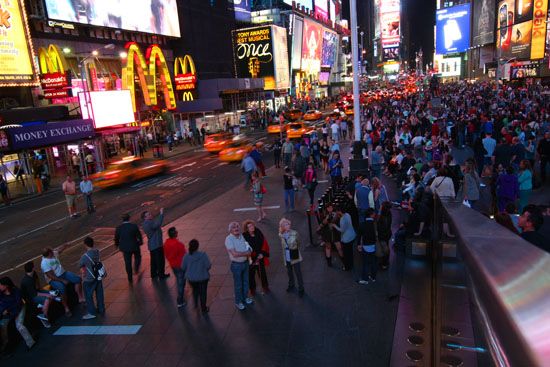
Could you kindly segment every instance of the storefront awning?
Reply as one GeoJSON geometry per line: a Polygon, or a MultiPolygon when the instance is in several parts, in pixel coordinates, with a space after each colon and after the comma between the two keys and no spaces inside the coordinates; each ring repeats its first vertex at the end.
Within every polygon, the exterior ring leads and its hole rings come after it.
{"type": "Polygon", "coordinates": [[[138,126],[133,126],[129,127],[122,127],[105,129],[96,131],[97,134],[106,135],[118,134],[125,133],[130,133],[140,131],[141,128],[138,126]]]}

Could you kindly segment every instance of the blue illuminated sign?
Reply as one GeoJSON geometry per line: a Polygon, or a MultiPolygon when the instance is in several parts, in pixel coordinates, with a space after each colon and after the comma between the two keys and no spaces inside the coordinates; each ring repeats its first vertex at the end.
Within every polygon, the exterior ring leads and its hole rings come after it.
{"type": "Polygon", "coordinates": [[[451,53],[465,52],[470,45],[470,3],[468,3],[448,8],[441,9],[436,12],[436,53],[443,55],[451,53]]]}

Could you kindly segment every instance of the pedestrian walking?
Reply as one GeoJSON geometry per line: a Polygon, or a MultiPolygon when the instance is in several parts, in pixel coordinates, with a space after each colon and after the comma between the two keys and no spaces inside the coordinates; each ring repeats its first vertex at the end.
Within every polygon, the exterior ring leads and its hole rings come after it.
{"type": "Polygon", "coordinates": [[[330,175],[331,180],[331,184],[335,184],[337,185],[341,183],[342,181],[342,175],[343,163],[341,159],[340,160],[340,155],[338,151],[334,151],[336,152],[333,152],[332,157],[328,163],[328,167],[330,175]]]}
{"type": "Polygon", "coordinates": [[[351,215],[348,213],[343,211],[342,207],[338,206],[335,210],[336,215],[339,220],[338,223],[331,223],[332,228],[340,232],[341,236],[340,241],[342,250],[343,258],[343,271],[351,271],[353,268],[353,246],[355,242],[356,237],[356,233],[353,227],[351,215]]]}
{"type": "Polygon", "coordinates": [[[252,184],[251,191],[253,194],[253,200],[258,212],[258,222],[266,218],[266,214],[263,208],[263,200],[264,196],[267,192],[266,188],[262,183],[262,181],[257,171],[252,174],[252,184]]]}
{"type": "Polygon", "coordinates": [[[288,137],[287,137],[285,142],[283,143],[282,148],[283,158],[283,162],[285,167],[290,167],[292,159],[292,155],[294,150],[294,147],[292,143],[288,137]]]}
{"type": "Polygon", "coordinates": [[[192,239],[189,243],[189,254],[183,257],[182,269],[185,279],[188,280],[193,291],[193,298],[195,307],[199,307],[199,300],[202,313],[208,313],[209,309],[207,306],[207,289],[210,276],[209,271],[211,264],[209,257],[205,252],[198,251],[199,247],[199,243],[196,239],[192,239]]]}
{"type": "Polygon", "coordinates": [[[184,298],[185,283],[186,281],[184,272],[182,269],[182,263],[187,252],[184,244],[178,240],[178,232],[175,227],[170,227],[168,230],[168,238],[164,243],[164,254],[176,278],[177,286],[177,307],[180,308],[186,306],[184,298]]]}
{"type": "Polygon", "coordinates": [[[285,208],[285,212],[293,211],[295,210],[294,195],[294,187],[293,182],[294,178],[291,172],[289,167],[285,167],[284,172],[283,178],[284,186],[284,194],[285,208]]]}
{"type": "Polygon", "coordinates": [[[3,175],[0,174],[0,194],[2,197],[3,201],[6,206],[10,206],[11,204],[11,200],[9,196],[7,181],[5,180],[3,175]]]}
{"type": "Polygon", "coordinates": [[[375,212],[373,208],[369,208],[366,212],[366,221],[362,235],[361,242],[358,246],[358,250],[362,255],[362,270],[361,279],[359,280],[359,284],[366,285],[370,282],[376,282],[377,266],[376,247],[377,237],[376,233],[375,212]]]}
{"type": "Polygon", "coordinates": [[[84,240],[84,244],[86,248],[86,252],[82,256],[79,262],[79,266],[81,270],[81,274],[83,281],[83,286],[86,302],[87,313],[81,318],[85,320],[96,318],[96,314],[105,314],[104,295],[102,279],[104,275],[101,270],[100,270],[103,266],[100,260],[100,254],[98,249],[94,248],[94,239],[88,236],[84,240]],[[94,293],[96,300],[97,304],[94,304],[94,293]]]}
{"type": "Polygon", "coordinates": [[[249,298],[247,294],[249,289],[249,257],[252,253],[252,249],[246,241],[241,233],[241,228],[239,222],[231,222],[228,227],[229,233],[225,240],[225,246],[231,262],[230,268],[233,275],[234,284],[235,304],[239,310],[243,310],[246,308],[245,304],[249,305],[254,302],[252,298],[249,298]]]}
{"type": "Polygon", "coordinates": [[[242,224],[243,232],[243,236],[252,249],[252,252],[250,257],[251,261],[249,268],[249,283],[250,293],[253,297],[256,293],[256,272],[260,278],[262,289],[262,294],[270,293],[266,270],[266,268],[269,264],[269,245],[262,231],[256,227],[255,223],[251,220],[247,220],[242,224]]]}
{"type": "Polygon", "coordinates": [[[276,168],[281,168],[280,163],[281,165],[281,159],[282,145],[279,139],[276,139],[273,144],[272,147],[273,152],[274,156],[274,164],[276,168]]]}
{"type": "Polygon", "coordinates": [[[318,184],[316,172],[313,163],[308,163],[308,164],[304,177],[304,183],[310,199],[310,207],[313,208],[314,204],[315,191],[318,184]]]}
{"type": "Polygon", "coordinates": [[[84,176],[82,181],[81,181],[79,186],[82,193],[85,198],[86,202],[87,210],[88,214],[95,212],[95,208],[92,199],[93,188],[93,184],[91,180],[90,180],[88,176],[84,176]]]}
{"type": "Polygon", "coordinates": [[[67,205],[70,217],[75,219],[78,215],[76,208],[76,201],[77,195],[76,188],[76,184],[72,177],[68,175],[62,185],[62,189],[65,195],[67,205]]]}
{"type": "Polygon", "coordinates": [[[253,158],[248,153],[243,159],[241,165],[242,170],[245,174],[245,178],[244,189],[248,189],[250,182],[251,184],[252,178],[252,174],[257,171],[257,167],[255,162],[253,158]]]}
{"type": "Polygon", "coordinates": [[[141,256],[140,247],[143,243],[142,235],[137,225],[130,222],[130,215],[126,212],[122,217],[123,223],[116,228],[114,242],[116,248],[123,253],[123,256],[128,280],[131,284],[133,280],[133,274],[138,274],[141,263],[141,256]],[[134,268],[132,274],[132,256],[134,259],[134,268]]]}
{"type": "Polygon", "coordinates": [[[302,274],[300,265],[303,260],[300,250],[300,240],[298,232],[292,229],[290,219],[282,218],[279,223],[279,235],[283,252],[283,258],[287,270],[288,280],[287,292],[292,292],[295,288],[295,276],[298,284],[298,293],[301,298],[305,294],[302,274]]]}
{"type": "Polygon", "coordinates": [[[158,277],[158,279],[165,279],[171,275],[165,273],[165,260],[163,248],[162,229],[162,225],[164,217],[164,209],[161,207],[159,214],[155,219],[149,211],[144,211],[142,214],[142,218],[143,222],[142,227],[148,239],[148,248],[150,252],[150,273],[153,280],[158,277]]]}

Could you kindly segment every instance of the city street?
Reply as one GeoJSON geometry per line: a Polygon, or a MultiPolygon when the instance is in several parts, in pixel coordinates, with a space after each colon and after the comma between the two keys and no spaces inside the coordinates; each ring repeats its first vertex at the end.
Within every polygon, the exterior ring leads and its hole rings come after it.
{"type": "MultiPolygon", "coordinates": [[[[2,227],[0,234],[0,272],[5,273],[31,259],[37,258],[45,246],[55,247],[83,237],[95,231],[107,234],[114,234],[114,229],[121,221],[120,217],[124,213],[130,213],[133,221],[140,222],[140,213],[145,210],[156,211],[162,207],[166,209],[166,223],[176,219],[220,195],[244,180],[239,164],[222,163],[216,155],[198,149],[174,157],[169,160],[170,168],[167,174],[109,189],[100,190],[94,194],[93,199],[96,206],[96,213],[86,214],[84,199],[80,198],[77,203],[81,216],[76,219],[68,218],[65,198],[60,190],[27,200],[10,207],[0,206],[0,223],[2,227]]],[[[266,164],[268,167],[272,161],[272,153],[265,152],[266,164]]],[[[104,246],[112,245],[112,237],[107,236],[104,246]]],[[[75,253],[74,259],[69,259],[76,261],[79,253],[75,253]]]]}

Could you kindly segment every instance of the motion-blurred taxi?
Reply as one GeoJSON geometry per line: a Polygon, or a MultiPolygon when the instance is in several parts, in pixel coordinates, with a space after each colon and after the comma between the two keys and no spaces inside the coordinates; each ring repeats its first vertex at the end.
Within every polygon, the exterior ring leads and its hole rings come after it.
{"type": "Polygon", "coordinates": [[[165,160],[158,160],[142,159],[134,157],[128,157],[121,160],[110,163],[104,171],[91,175],[90,178],[92,180],[95,187],[104,188],[119,186],[126,183],[146,178],[163,173],[167,170],[168,166],[165,160]]]}
{"type": "Polygon", "coordinates": [[[298,122],[294,122],[296,123],[289,123],[286,128],[286,134],[288,138],[293,139],[301,138],[302,136],[311,130],[311,129],[307,127],[304,123],[298,122]]]}
{"type": "Polygon", "coordinates": [[[353,115],[354,113],[354,106],[352,105],[348,105],[344,107],[344,111],[346,115],[353,115]]]}
{"type": "Polygon", "coordinates": [[[237,162],[242,160],[246,155],[246,154],[252,150],[253,144],[260,148],[264,145],[260,142],[253,143],[248,139],[237,136],[232,139],[234,140],[229,144],[229,147],[219,152],[219,160],[226,162],[237,162]]]}
{"type": "Polygon", "coordinates": [[[221,133],[217,134],[206,135],[204,145],[205,150],[211,153],[217,153],[229,146],[232,140],[232,134],[228,133],[221,133]]]}
{"type": "Polygon", "coordinates": [[[285,112],[284,115],[285,118],[290,121],[293,121],[301,119],[303,114],[301,110],[297,109],[292,109],[290,110],[285,112]]]}
{"type": "Polygon", "coordinates": [[[267,130],[268,134],[279,134],[282,132],[280,131],[285,131],[286,122],[282,124],[282,128],[281,129],[281,124],[277,121],[273,121],[272,123],[268,125],[267,130]]]}
{"type": "Polygon", "coordinates": [[[309,110],[304,114],[303,119],[306,121],[316,121],[322,118],[322,114],[320,111],[316,110],[309,110]]]}

